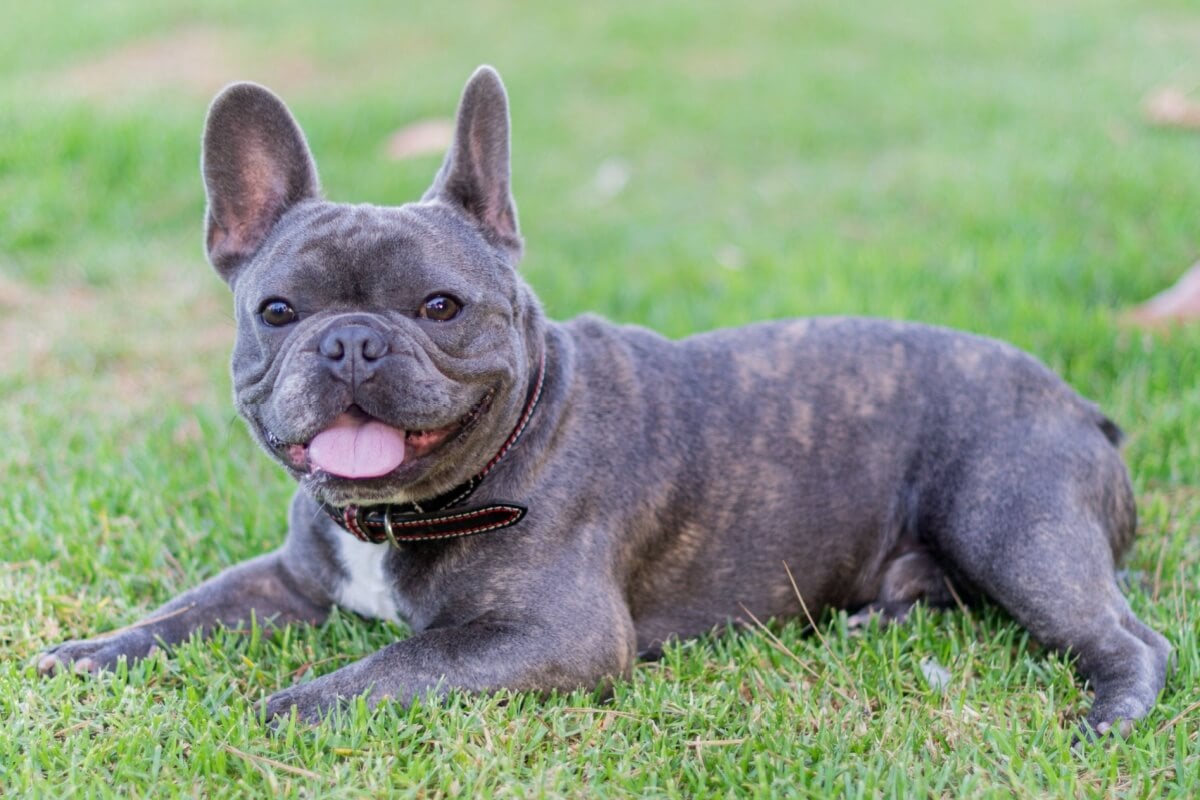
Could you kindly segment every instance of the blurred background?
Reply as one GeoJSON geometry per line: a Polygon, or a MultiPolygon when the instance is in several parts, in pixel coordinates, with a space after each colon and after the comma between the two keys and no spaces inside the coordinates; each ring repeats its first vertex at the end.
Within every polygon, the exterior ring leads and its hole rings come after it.
{"type": "MultiPolygon", "coordinates": [[[[13,365],[107,379],[181,340],[191,360],[207,364],[230,340],[225,298],[200,251],[199,135],[208,99],[227,81],[250,78],[272,87],[289,102],[309,136],[330,199],[394,204],[417,198],[436,168],[460,87],[477,63],[495,64],[509,85],[514,123],[515,189],[529,249],[524,271],[556,317],[591,309],[676,334],[758,318],[820,313],[865,313],[929,320],[1011,338],[1048,359],[1095,358],[1102,382],[1116,377],[1111,355],[1092,352],[1117,310],[1161,288],[1199,254],[1200,139],[1145,124],[1141,105],[1160,86],[1200,87],[1200,22],[1191,3],[1103,1],[1047,3],[1013,0],[981,6],[934,0],[905,6],[868,2],[753,2],[735,10],[710,2],[570,4],[478,2],[457,6],[392,2],[344,4],[98,2],[26,4],[9,12],[0,35],[0,311],[7,319],[1,352],[10,379],[13,365]]],[[[176,375],[182,395],[204,391],[187,367],[176,375]]]]}
{"type": "MultiPolygon", "coordinates": [[[[507,3],[482,1],[459,5],[414,3],[54,2],[9,8],[0,33],[0,429],[7,443],[0,468],[16,487],[0,520],[18,528],[62,525],[36,498],[92,469],[98,488],[126,478],[141,458],[150,477],[166,451],[251,471],[274,504],[290,488],[248,444],[230,410],[226,362],[233,331],[227,292],[202,257],[199,140],[207,103],[226,82],[247,79],[267,84],[287,100],[309,137],[329,199],[398,204],[419,197],[439,164],[461,86],[480,62],[499,68],[511,95],[515,191],[528,250],[522,270],[556,318],[591,310],[676,335],[769,317],[853,313],[924,320],[1008,339],[1035,353],[1112,411],[1132,434],[1130,457],[1139,486],[1191,484],[1200,456],[1186,434],[1196,429],[1197,335],[1188,329],[1153,335],[1121,326],[1121,312],[1174,280],[1200,253],[1200,139],[1193,130],[1152,124],[1144,105],[1165,87],[1193,100],[1200,83],[1200,12],[1183,0],[1008,0],[989,4],[856,2],[711,2],[507,3]]],[[[263,506],[215,488],[221,507],[263,506]]]]}

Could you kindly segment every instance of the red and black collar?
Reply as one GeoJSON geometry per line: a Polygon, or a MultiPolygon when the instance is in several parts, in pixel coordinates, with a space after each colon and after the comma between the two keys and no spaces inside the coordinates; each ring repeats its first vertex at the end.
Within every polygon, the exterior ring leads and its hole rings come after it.
{"type": "Polygon", "coordinates": [[[518,440],[528,425],[541,395],[545,374],[544,354],[539,363],[537,378],[531,390],[520,418],[507,440],[482,471],[463,483],[429,500],[399,504],[386,504],[363,507],[354,504],[339,508],[320,501],[320,506],[337,524],[361,541],[372,543],[390,542],[396,546],[405,543],[450,539],[514,526],[528,512],[525,506],[509,502],[492,503],[483,506],[460,508],[461,504],[469,498],[496,464],[502,459],[518,440]]]}

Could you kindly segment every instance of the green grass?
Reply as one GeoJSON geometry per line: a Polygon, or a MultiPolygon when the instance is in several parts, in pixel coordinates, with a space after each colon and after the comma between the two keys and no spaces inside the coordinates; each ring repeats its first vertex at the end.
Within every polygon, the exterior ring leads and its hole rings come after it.
{"type": "Polygon", "coordinates": [[[1200,11],[1184,0],[818,2],[521,4],[487,1],[449,12],[444,5],[380,2],[297,9],[294,4],[21,3],[7,10],[0,32],[0,621],[0,794],[15,796],[760,796],[1190,796],[1200,775],[1197,699],[1200,556],[1200,328],[1155,337],[1120,327],[1120,310],[1159,290],[1200,255],[1200,136],[1146,127],[1139,106],[1157,85],[1200,86],[1200,11]],[[42,646],[127,624],[183,588],[281,541],[289,481],[254,448],[231,411],[226,362],[233,331],[225,289],[202,260],[198,138],[208,98],[227,79],[254,78],[281,90],[307,130],[331,199],[394,203],[416,198],[430,180],[438,157],[386,162],[382,143],[402,123],[451,113],[463,80],[482,61],[499,67],[513,96],[515,184],[528,253],[523,270],[556,318],[591,310],[676,335],[770,317],[853,312],[925,320],[1007,339],[1032,351],[1112,413],[1131,435],[1126,454],[1142,504],[1141,534],[1128,565],[1133,607],[1177,646],[1178,666],[1158,707],[1129,740],[1072,754],[1069,739],[1090,698],[1067,660],[1042,652],[995,610],[919,615],[908,625],[851,636],[835,615],[812,637],[795,621],[678,644],[617,688],[614,697],[455,697],[444,703],[353,712],[337,724],[270,735],[253,718],[253,705],[277,688],[361,656],[405,633],[348,615],[274,639],[226,633],[96,680],[36,678],[30,662],[42,646]],[[604,163],[625,168],[629,181],[614,199],[594,188],[604,163]],[[928,658],[952,676],[939,692],[922,675],[928,658]]]}

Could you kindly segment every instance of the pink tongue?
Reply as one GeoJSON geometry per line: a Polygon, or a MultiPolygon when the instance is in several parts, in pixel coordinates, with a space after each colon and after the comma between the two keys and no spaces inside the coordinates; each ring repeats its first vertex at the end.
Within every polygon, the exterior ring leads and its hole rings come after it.
{"type": "Polygon", "coordinates": [[[311,464],[328,473],[345,478],[367,478],[385,475],[404,462],[405,454],[405,432],[375,420],[365,421],[348,414],[341,414],[328,428],[317,435],[308,446],[308,456],[311,464]]]}

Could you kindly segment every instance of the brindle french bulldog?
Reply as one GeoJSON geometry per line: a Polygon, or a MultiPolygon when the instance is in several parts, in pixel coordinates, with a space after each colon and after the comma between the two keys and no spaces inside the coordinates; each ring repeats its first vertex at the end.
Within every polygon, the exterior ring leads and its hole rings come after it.
{"type": "Polygon", "coordinates": [[[669,341],[650,331],[586,316],[564,324],[549,321],[515,268],[523,247],[510,191],[508,100],[497,72],[483,66],[464,88],[453,146],[423,199],[397,208],[323,201],[306,139],[283,103],[265,88],[244,82],[223,90],[209,111],[203,149],[208,257],[233,292],[239,332],[232,360],[236,406],[262,447],[299,482],[283,547],[220,574],[115,635],[61,644],[40,657],[39,670],[92,672],[252,615],[277,624],[322,622],[335,605],[372,617],[406,619],[414,634],[346,667],[271,695],[265,713],[317,719],[347,697],[408,702],[431,691],[564,690],[609,684],[670,638],[697,635],[728,623],[846,607],[900,619],[913,603],[987,598],[1005,608],[1045,646],[1073,653],[1096,694],[1087,722],[1093,731],[1124,730],[1150,710],[1164,684],[1171,646],[1136,618],[1118,588],[1113,567],[1134,536],[1136,510],[1115,424],[1036,360],[1004,343],[933,327],[873,319],[821,318],[759,324],[669,341]]]}

